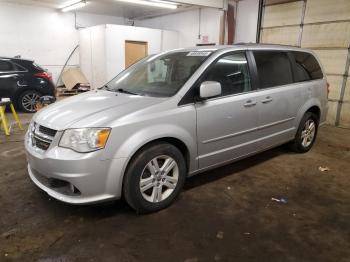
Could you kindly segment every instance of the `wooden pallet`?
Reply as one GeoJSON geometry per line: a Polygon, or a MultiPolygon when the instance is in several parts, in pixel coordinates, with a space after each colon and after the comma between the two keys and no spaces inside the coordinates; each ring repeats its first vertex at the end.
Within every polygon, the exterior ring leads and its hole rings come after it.
{"type": "Polygon", "coordinates": [[[82,93],[87,91],[75,89],[69,90],[65,88],[57,88],[57,94],[56,92],[57,97],[67,96],[71,96],[76,95],[82,93]]]}

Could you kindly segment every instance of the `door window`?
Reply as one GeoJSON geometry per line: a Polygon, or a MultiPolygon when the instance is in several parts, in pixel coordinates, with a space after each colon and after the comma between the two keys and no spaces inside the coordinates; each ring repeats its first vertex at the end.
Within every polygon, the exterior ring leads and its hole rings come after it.
{"type": "Polygon", "coordinates": [[[8,62],[9,61],[0,60],[0,72],[6,72],[13,71],[14,68],[13,67],[12,63],[8,62]]]}
{"type": "Polygon", "coordinates": [[[306,81],[310,80],[321,79],[323,78],[323,74],[320,65],[312,54],[303,52],[293,51],[292,53],[295,59],[296,64],[295,71],[295,81],[298,82],[306,81]]]}
{"type": "Polygon", "coordinates": [[[267,88],[289,84],[293,83],[293,80],[291,64],[287,52],[265,51],[254,51],[254,56],[255,58],[258,75],[260,86],[260,88],[267,88]]]}
{"type": "Polygon", "coordinates": [[[202,82],[207,81],[215,81],[221,83],[222,92],[222,96],[230,95],[235,94],[247,92],[251,91],[251,84],[249,70],[247,60],[244,52],[239,52],[226,55],[220,58],[209,70],[205,75],[202,82]]]}

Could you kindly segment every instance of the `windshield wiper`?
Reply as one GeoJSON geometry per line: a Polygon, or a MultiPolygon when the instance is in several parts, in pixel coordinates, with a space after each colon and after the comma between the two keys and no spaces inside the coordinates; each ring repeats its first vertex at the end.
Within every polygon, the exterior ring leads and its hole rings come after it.
{"type": "Polygon", "coordinates": [[[122,88],[118,88],[117,91],[121,93],[129,94],[134,95],[141,95],[124,89],[122,88]]]}
{"type": "Polygon", "coordinates": [[[116,91],[112,89],[107,85],[103,85],[105,86],[98,88],[98,89],[110,91],[116,91]]]}

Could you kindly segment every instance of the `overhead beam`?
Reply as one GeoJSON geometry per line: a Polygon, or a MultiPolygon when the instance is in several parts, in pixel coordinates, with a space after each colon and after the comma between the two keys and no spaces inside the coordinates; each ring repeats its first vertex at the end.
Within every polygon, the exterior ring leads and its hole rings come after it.
{"type": "Polygon", "coordinates": [[[225,0],[172,0],[172,2],[175,2],[183,4],[191,5],[195,5],[204,7],[208,7],[221,9],[225,9],[225,0]]]}

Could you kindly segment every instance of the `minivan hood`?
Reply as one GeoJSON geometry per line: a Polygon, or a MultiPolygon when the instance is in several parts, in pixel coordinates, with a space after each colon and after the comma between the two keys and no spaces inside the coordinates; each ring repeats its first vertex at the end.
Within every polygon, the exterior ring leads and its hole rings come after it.
{"type": "MultiPolygon", "coordinates": [[[[38,112],[34,115],[33,120],[41,125],[57,130],[63,130],[72,126],[78,122],[84,122],[85,118],[91,120],[91,116],[96,115],[96,118],[102,118],[113,120],[130,112],[134,112],[147,107],[158,103],[164,101],[164,98],[131,95],[102,90],[88,92],[68,98],[66,98],[47,107],[38,112]],[[126,108],[125,105],[129,105],[126,108]]],[[[94,127],[94,123],[81,123],[81,127],[89,126],[94,127]]]]}

